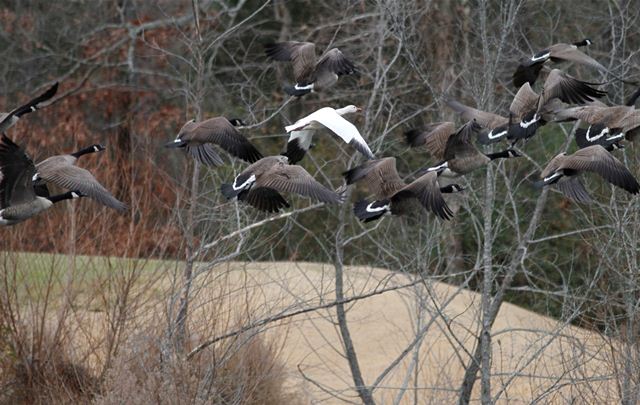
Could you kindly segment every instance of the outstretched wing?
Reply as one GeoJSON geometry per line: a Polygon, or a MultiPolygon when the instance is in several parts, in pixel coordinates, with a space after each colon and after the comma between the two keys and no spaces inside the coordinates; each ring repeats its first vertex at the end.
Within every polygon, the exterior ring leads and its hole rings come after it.
{"type": "Polygon", "coordinates": [[[196,124],[192,131],[191,139],[204,143],[214,143],[218,145],[227,152],[241,159],[251,163],[255,162],[263,157],[254,145],[243,135],[224,117],[215,117],[196,124]]]}
{"type": "Polygon", "coordinates": [[[117,210],[124,211],[127,209],[127,205],[115,198],[105,187],[100,184],[88,170],[75,166],[70,165],[57,168],[56,170],[48,172],[41,178],[47,182],[52,183],[69,190],[76,190],[106,206],[117,210]]]}
{"type": "Polygon", "coordinates": [[[478,124],[485,128],[491,129],[508,123],[508,118],[495,114],[479,110],[465,105],[455,100],[445,100],[446,104],[455,111],[466,121],[470,121],[475,119],[478,124]]]}
{"type": "Polygon", "coordinates": [[[569,169],[593,172],[599,175],[609,182],[633,194],[640,192],[640,185],[635,178],[625,166],[602,146],[598,145],[594,145],[579,150],[566,158],[560,166],[563,169],[569,169]]]}
{"type": "Polygon", "coordinates": [[[265,45],[265,51],[268,57],[277,61],[288,61],[292,62],[296,82],[300,85],[306,85],[312,83],[316,65],[317,58],[314,44],[310,42],[305,42],[287,41],[289,42],[274,43],[265,45]]]}
{"type": "Polygon", "coordinates": [[[286,192],[293,193],[312,198],[319,201],[329,203],[342,203],[342,196],[339,194],[325,187],[314,179],[303,167],[295,165],[275,165],[259,177],[256,181],[256,186],[270,188],[280,192],[286,192]]]}
{"type": "Polygon", "coordinates": [[[50,88],[40,95],[6,114],[0,119],[0,132],[4,132],[14,124],[21,116],[34,111],[42,106],[42,104],[52,98],[56,94],[58,87],[58,82],[55,82],[50,88]]]}
{"type": "Polygon", "coordinates": [[[375,157],[368,145],[356,127],[350,122],[337,113],[335,109],[329,107],[325,107],[303,118],[292,125],[286,127],[288,132],[305,126],[313,122],[316,122],[329,129],[346,143],[350,144],[357,150],[369,159],[374,159],[375,157]]]}
{"type": "Polygon", "coordinates": [[[405,184],[397,173],[396,165],[396,161],[394,157],[385,158],[368,161],[343,173],[347,184],[353,184],[356,182],[363,182],[367,187],[370,193],[374,195],[376,199],[384,199],[388,198],[404,187],[405,184]]]}
{"type": "Polygon", "coordinates": [[[391,198],[391,202],[410,197],[416,197],[424,207],[441,218],[447,220],[453,217],[453,213],[446,203],[441,192],[437,179],[437,172],[428,172],[412,182],[391,198]]]}

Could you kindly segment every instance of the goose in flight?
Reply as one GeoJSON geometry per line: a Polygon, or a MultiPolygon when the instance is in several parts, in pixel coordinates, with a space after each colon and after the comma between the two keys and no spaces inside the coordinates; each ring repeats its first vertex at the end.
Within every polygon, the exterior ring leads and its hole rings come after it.
{"type": "MultiPolygon", "coordinates": [[[[346,143],[352,146],[361,153],[368,159],[374,159],[375,157],[364,139],[358,130],[353,124],[342,117],[342,115],[361,111],[361,109],[352,105],[350,105],[338,110],[329,107],[325,107],[320,109],[305,117],[300,119],[293,124],[285,127],[286,133],[293,133],[289,139],[289,143],[295,142],[291,147],[293,149],[298,147],[306,151],[310,146],[312,133],[300,131],[307,131],[316,130],[322,128],[327,128],[346,143]]],[[[294,155],[300,153],[295,151],[294,155]]]]}
{"type": "MultiPolygon", "coordinates": [[[[287,144],[286,152],[282,155],[288,156],[290,164],[294,164],[303,159],[305,155],[310,149],[312,146],[312,139],[315,132],[323,126],[316,124],[314,125],[309,125],[304,129],[300,130],[296,130],[289,132],[290,135],[287,144]]],[[[335,110],[335,112],[342,117],[349,114],[358,113],[362,111],[362,109],[353,105],[349,105],[335,110]]]]}
{"type": "Polygon", "coordinates": [[[592,44],[588,38],[571,44],[563,43],[558,43],[538,52],[530,58],[524,59],[519,65],[513,75],[513,84],[517,89],[526,83],[534,84],[537,79],[542,68],[547,61],[557,62],[566,61],[578,63],[595,68],[603,72],[607,72],[606,68],[598,62],[580,50],[579,47],[584,47],[592,44]]]}
{"type": "Polygon", "coordinates": [[[290,206],[280,193],[292,193],[311,198],[318,201],[327,203],[338,204],[343,202],[343,196],[338,193],[327,188],[315,180],[303,167],[296,165],[289,165],[287,156],[268,156],[252,164],[237,176],[232,183],[221,184],[221,193],[229,200],[236,198],[249,204],[262,211],[269,212],[278,212],[281,208],[290,206]]]}
{"type": "Polygon", "coordinates": [[[224,117],[214,117],[197,123],[195,119],[189,121],[182,127],[175,140],[165,144],[166,148],[184,148],[195,159],[202,164],[210,166],[221,166],[224,162],[213,145],[217,145],[230,154],[241,159],[251,163],[255,162],[262,158],[262,154],[256,148],[245,136],[240,133],[236,127],[245,126],[241,119],[228,119],[224,117]]]}
{"type": "Polygon", "coordinates": [[[63,188],[70,190],[75,190],[92,199],[108,207],[121,211],[126,211],[128,206],[114,197],[104,186],[101,185],[89,171],[76,165],[78,158],[86,154],[95,153],[105,150],[104,146],[96,144],[79,150],[70,154],[58,155],[50,157],[36,164],[36,172],[33,177],[36,184],[51,183],[63,188]]]}
{"type": "Polygon", "coordinates": [[[34,163],[24,150],[3,134],[0,143],[0,225],[13,225],[26,220],[48,209],[58,202],[69,199],[79,198],[84,195],[78,191],[71,191],[60,195],[50,196],[46,186],[36,188],[33,180],[36,170],[34,163]]]}
{"type": "Polygon", "coordinates": [[[343,174],[348,185],[358,182],[364,183],[375,199],[372,203],[362,199],[354,205],[354,213],[361,220],[365,222],[376,220],[388,212],[397,215],[401,215],[411,211],[412,207],[408,202],[415,199],[427,210],[446,220],[452,218],[453,213],[442,196],[443,193],[452,193],[462,191],[462,187],[456,184],[440,187],[436,172],[428,172],[408,184],[403,181],[398,174],[396,167],[396,159],[391,157],[368,161],[348,171],[343,174]]]}
{"type": "Polygon", "coordinates": [[[434,131],[424,136],[424,144],[427,145],[429,153],[441,162],[437,164],[438,165],[422,169],[422,172],[429,172],[434,171],[441,175],[448,177],[456,177],[464,175],[484,166],[490,162],[497,159],[520,157],[521,155],[512,149],[507,149],[500,152],[485,154],[480,151],[473,143],[481,127],[475,120],[471,120],[453,133],[444,130],[434,131]]]}
{"type": "Polygon", "coordinates": [[[4,132],[17,123],[20,118],[24,115],[32,112],[42,107],[44,103],[50,99],[56,94],[58,87],[58,82],[55,82],[50,88],[40,95],[24,104],[7,113],[0,113],[0,132],[4,132]]]}
{"type": "Polygon", "coordinates": [[[541,95],[533,91],[529,83],[524,83],[519,89],[511,103],[508,117],[479,110],[465,105],[454,100],[446,100],[447,105],[454,110],[466,121],[474,119],[486,130],[479,132],[479,142],[483,144],[493,143],[505,138],[511,140],[512,144],[522,139],[527,139],[535,135],[538,128],[544,125],[550,119],[549,114],[555,100],[559,100],[566,103],[582,104],[604,96],[606,92],[595,89],[585,82],[579,80],[557,69],[553,69],[548,73],[541,95]]]}
{"type": "Polygon", "coordinates": [[[318,92],[335,84],[340,76],[355,73],[355,65],[337,48],[332,48],[318,59],[316,53],[315,44],[310,42],[304,42],[288,41],[290,42],[270,43],[265,45],[266,56],[274,61],[291,62],[296,83],[293,87],[286,86],[284,91],[293,96],[301,96],[313,91],[318,92]]]}
{"type": "Polygon", "coordinates": [[[610,183],[627,191],[632,194],[637,194],[640,190],[640,185],[627,168],[601,145],[593,145],[578,150],[572,154],[562,153],[554,157],[547,165],[541,174],[541,180],[535,184],[539,186],[555,185],[560,191],[573,200],[580,203],[589,203],[592,199],[578,176],[585,172],[594,172],[610,183]]]}
{"type": "Polygon", "coordinates": [[[581,120],[591,125],[588,129],[590,136],[589,141],[593,143],[593,140],[599,141],[602,137],[598,138],[598,135],[607,135],[613,132],[622,132],[627,140],[633,141],[637,140],[640,135],[640,111],[633,106],[621,105],[610,106],[600,105],[587,105],[562,109],[555,112],[555,117],[556,121],[562,121],[581,120]],[[606,133],[602,133],[603,127],[607,128],[606,133]]]}

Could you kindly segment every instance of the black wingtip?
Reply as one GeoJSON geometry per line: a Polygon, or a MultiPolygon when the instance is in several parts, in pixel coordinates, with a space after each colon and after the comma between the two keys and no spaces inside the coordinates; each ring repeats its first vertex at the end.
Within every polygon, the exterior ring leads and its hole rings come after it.
{"type": "Polygon", "coordinates": [[[512,77],[514,87],[519,89],[523,85],[528,82],[532,87],[536,81],[543,66],[543,63],[539,62],[532,63],[530,59],[524,59],[518,66],[512,77]]]}
{"type": "Polygon", "coordinates": [[[547,185],[547,183],[543,180],[540,180],[533,182],[533,187],[537,189],[541,189],[547,185]]]}
{"type": "Polygon", "coordinates": [[[422,131],[418,129],[411,129],[403,133],[407,144],[411,147],[416,147],[421,146],[423,142],[419,141],[422,131]]]}
{"type": "Polygon", "coordinates": [[[342,173],[347,185],[349,185],[353,184],[362,178],[366,175],[366,171],[365,170],[364,165],[359,165],[342,173]]]}

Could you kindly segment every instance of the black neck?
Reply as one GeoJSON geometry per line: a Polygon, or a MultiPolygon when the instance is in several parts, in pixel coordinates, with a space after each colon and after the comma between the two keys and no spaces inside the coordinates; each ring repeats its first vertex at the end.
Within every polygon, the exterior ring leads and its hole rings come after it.
{"type": "Polygon", "coordinates": [[[575,42],[572,44],[578,47],[588,46],[590,43],[591,42],[587,39],[584,39],[584,40],[577,42],[575,42]]]}
{"type": "Polygon", "coordinates": [[[87,147],[79,150],[73,153],[71,153],[71,156],[73,156],[77,158],[83,155],[87,154],[94,153],[100,150],[98,147],[97,149],[95,144],[91,146],[87,147]]]}
{"type": "Polygon", "coordinates": [[[440,187],[441,194],[442,193],[453,193],[461,189],[461,188],[459,185],[455,184],[451,184],[446,186],[440,187]]]}
{"type": "MultiPolygon", "coordinates": [[[[61,201],[74,198],[73,193],[75,192],[70,191],[65,193],[47,197],[45,197],[49,200],[54,204],[61,201]]],[[[77,192],[76,195],[78,195],[77,192]]]]}
{"type": "Polygon", "coordinates": [[[504,151],[493,153],[489,153],[485,155],[490,158],[492,160],[503,158],[510,158],[509,150],[504,150],[504,151]]]}

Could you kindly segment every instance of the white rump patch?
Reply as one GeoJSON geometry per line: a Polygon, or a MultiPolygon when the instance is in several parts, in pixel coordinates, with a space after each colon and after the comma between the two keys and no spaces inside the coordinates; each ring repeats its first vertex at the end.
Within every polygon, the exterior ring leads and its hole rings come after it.
{"type": "Polygon", "coordinates": [[[549,176],[544,178],[543,181],[546,183],[557,178],[562,176],[562,173],[558,172],[557,172],[549,176]]]}
{"type": "Polygon", "coordinates": [[[304,86],[301,86],[296,83],[294,87],[297,90],[313,90],[314,86],[314,84],[312,83],[308,85],[304,86]]]}
{"type": "Polygon", "coordinates": [[[520,122],[520,127],[525,129],[532,125],[533,124],[539,121],[540,118],[536,112],[533,117],[531,121],[526,122],[524,121],[520,122]]]}
{"type": "Polygon", "coordinates": [[[388,204],[378,207],[374,207],[375,201],[367,205],[366,210],[368,212],[375,213],[388,210],[390,206],[388,204]]]}
{"type": "Polygon", "coordinates": [[[254,174],[252,174],[245,182],[238,186],[236,186],[237,177],[236,179],[235,179],[233,184],[232,185],[232,186],[235,191],[244,189],[249,187],[254,181],[255,183],[256,178],[254,174]]]}
{"type": "Polygon", "coordinates": [[[496,139],[506,135],[508,132],[508,130],[507,130],[500,132],[494,134],[492,129],[487,135],[490,140],[496,139]]]}
{"type": "MultiPolygon", "coordinates": [[[[609,128],[605,127],[602,131],[597,134],[593,135],[595,136],[590,136],[591,127],[590,125],[586,132],[585,136],[587,141],[592,142],[599,139],[609,133],[609,128]]],[[[616,137],[612,138],[610,139],[616,139],[614,138],[616,137]]]]}
{"type": "Polygon", "coordinates": [[[448,168],[448,162],[445,162],[437,166],[429,168],[426,169],[427,172],[435,171],[439,171],[441,169],[448,168]]]}
{"type": "Polygon", "coordinates": [[[550,52],[548,52],[544,54],[537,57],[535,56],[534,55],[531,59],[532,62],[542,61],[540,60],[546,60],[549,58],[550,54],[550,52]]]}

